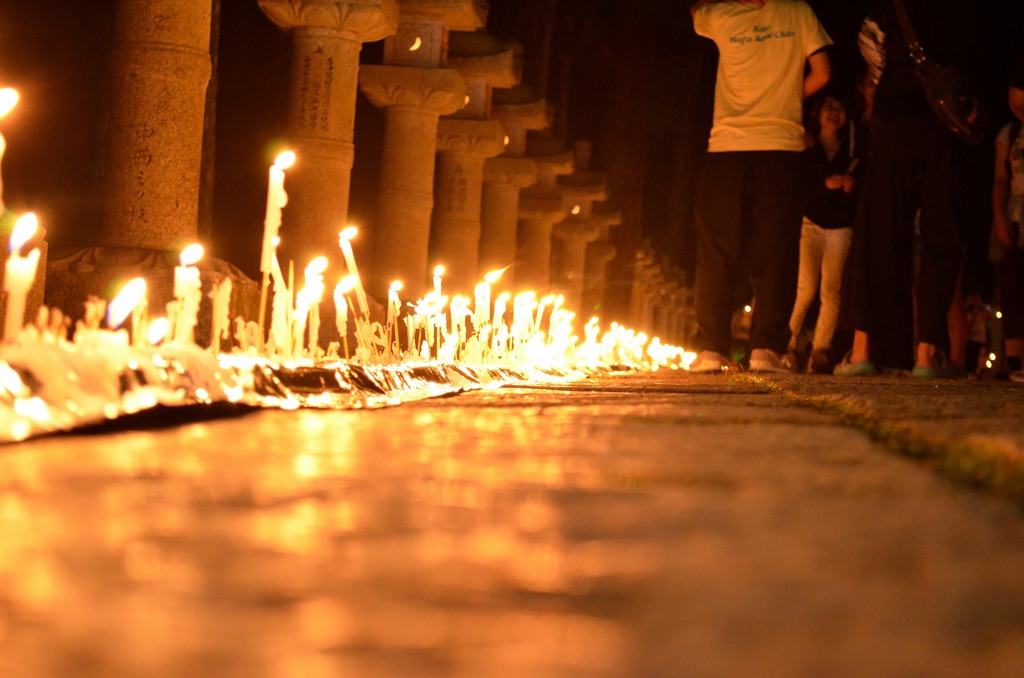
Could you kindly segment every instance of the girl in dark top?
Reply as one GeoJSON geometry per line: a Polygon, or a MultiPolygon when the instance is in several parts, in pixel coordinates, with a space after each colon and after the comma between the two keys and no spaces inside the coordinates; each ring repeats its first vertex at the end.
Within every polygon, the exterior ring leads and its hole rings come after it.
{"type": "Polygon", "coordinates": [[[836,94],[824,93],[813,105],[806,125],[809,136],[809,146],[805,154],[809,190],[801,232],[799,274],[796,300],[790,320],[791,338],[790,349],[795,351],[807,311],[820,285],[820,309],[812,342],[812,351],[806,370],[812,373],[827,373],[831,367],[827,358],[837,321],[843,272],[852,237],[852,229],[856,206],[855,189],[856,184],[855,173],[858,163],[856,135],[845,104],[836,94]]]}

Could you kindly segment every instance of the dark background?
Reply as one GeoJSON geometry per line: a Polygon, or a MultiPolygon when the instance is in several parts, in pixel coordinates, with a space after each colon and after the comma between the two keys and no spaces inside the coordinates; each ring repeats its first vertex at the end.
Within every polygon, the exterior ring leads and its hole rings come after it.
{"type": "MultiPolygon", "coordinates": [[[[613,280],[626,274],[632,251],[646,237],[660,255],[687,271],[693,267],[691,197],[710,122],[715,56],[714,46],[693,34],[687,3],[682,0],[492,0],[487,29],[497,37],[515,39],[525,45],[524,83],[545,94],[556,109],[554,133],[568,145],[582,136],[594,141],[594,168],[608,173],[613,201],[626,220],[613,236],[621,252],[631,253],[613,264],[613,280]]],[[[17,110],[0,124],[9,146],[3,164],[5,201],[12,210],[35,209],[47,228],[51,247],[91,244],[99,221],[106,118],[110,100],[108,68],[113,36],[114,0],[0,0],[0,84],[18,87],[23,99],[17,110]]],[[[201,201],[200,233],[214,254],[255,275],[258,265],[267,166],[286,129],[290,39],[264,16],[254,0],[215,0],[215,76],[211,84],[207,153],[211,156],[201,201]]],[[[349,218],[372,236],[384,115],[360,95],[356,118],[356,150],[349,218]]],[[[871,0],[810,0],[836,45],[832,52],[837,82],[852,82],[860,65],[855,36],[871,0]]],[[[1000,19],[992,40],[1006,53],[1024,33],[1024,1],[971,0],[971,5],[989,4],[1000,19]]],[[[363,63],[379,63],[382,43],[363,45],[363,63]]]]}

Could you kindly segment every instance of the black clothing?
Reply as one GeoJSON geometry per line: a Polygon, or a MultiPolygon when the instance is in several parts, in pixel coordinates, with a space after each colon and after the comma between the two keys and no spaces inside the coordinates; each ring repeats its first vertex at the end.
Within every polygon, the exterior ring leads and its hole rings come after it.
{"type": "Polygon", "coordinates": [[[796,292],[803,199],[801,182],[797,180],[803,160],[803,153],[782,151],[709,152],[699,177],[695,195],[698,241],[698,261],[695,285],[696,318],[698,323],[700,348],[729,356],[732,340],[731,325],[735,287],[743,283],[735,278],[743,263],[747,266],[757,306],[750,334],[750,346],[785,353],[790,339],[788,323],[796,292]]]}
{"type": "Polygon", "coordinates": [[[1020,89],[1024,90],[1024,41],[1018,47],[1016,59],[1014,61],[1009,74],[1009,84],[1020,89]]]}
{"type": "MultiPolygon", "coordinates": [[[[991,73],[996,73],[996,56],[991,44],[993,33],[987,16],[980,5],[959,0],[905,0],[909,20],[928,58],[937,64],[961,68],[976,86],[983,89],[979,94],[987,109],[992,111],[992,103],[1004,97],[1005,91],[999,93],[991,73]]],[[[867,18],[875,21],[886,37],[886,65],[876,91],[873,117],[880,121],[933,115],[926,99],[922,83],[918,80],[908,46],[901,29],[892,0],[878,0],[867,18]]]]}
{"type": "MultiPolygon", "coordinates": [[[[851,168],[851,159],[848,142],[844,142],[830,162],[826,151],[819,143],[809,148],[803,153],[806,166],[807,187],[806,204],[803,215],[825,230],[853,227],[856,202],[856,190],[849,193],[841,189],[829,189],[825,184],[825,179],[832,175],[845,175],[851,168]]],[[[859,172],[859,160],[854,170],[859,172]]]]}

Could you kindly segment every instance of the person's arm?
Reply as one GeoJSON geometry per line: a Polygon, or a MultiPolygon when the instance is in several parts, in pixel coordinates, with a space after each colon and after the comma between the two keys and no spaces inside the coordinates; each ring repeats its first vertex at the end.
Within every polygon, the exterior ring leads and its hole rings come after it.
{"type": "Polygon", "coordinates": [[[993,232],[998,241],[1006,248],[1013,248],[1014,244],[1011,234],[1007,207],[1010,191],[1010,179],[1007,167],[1007,162],[1009,151],[1009,145],[1000,139],[995,143],[995,168],[992,193],[993,213],[993,232]]]}
{"type": "Polygon", "coordinates": [[[1024,89],[1013,86],[1009,87],[1008,101],[1011,109],[1016,116],[1022,121],[1024,121],[1024,89]]]}
{"type": "Polygon", "coordinates": [[[831,77],[831,67],[829,58],[827,54],[824,50],[820,50],[810,55],[808,59],[809,71],[805,77],[804,82],[803,95],[806,99],[824,87],[829,81],[831,77]]]}

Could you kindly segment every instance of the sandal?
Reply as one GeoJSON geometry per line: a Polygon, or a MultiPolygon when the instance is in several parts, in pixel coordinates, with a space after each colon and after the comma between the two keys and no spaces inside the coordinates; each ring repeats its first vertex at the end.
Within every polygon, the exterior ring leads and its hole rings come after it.
{"type": "Polygon", "coordinates": [[[878,370],[871,361],[863,361],[855,363],[851,362],[851,358],[852,352],[848,352],[844,357],[842,361],[834,367],[833,374],[837,376],[874,376],[879,374],[878,370]]]}

